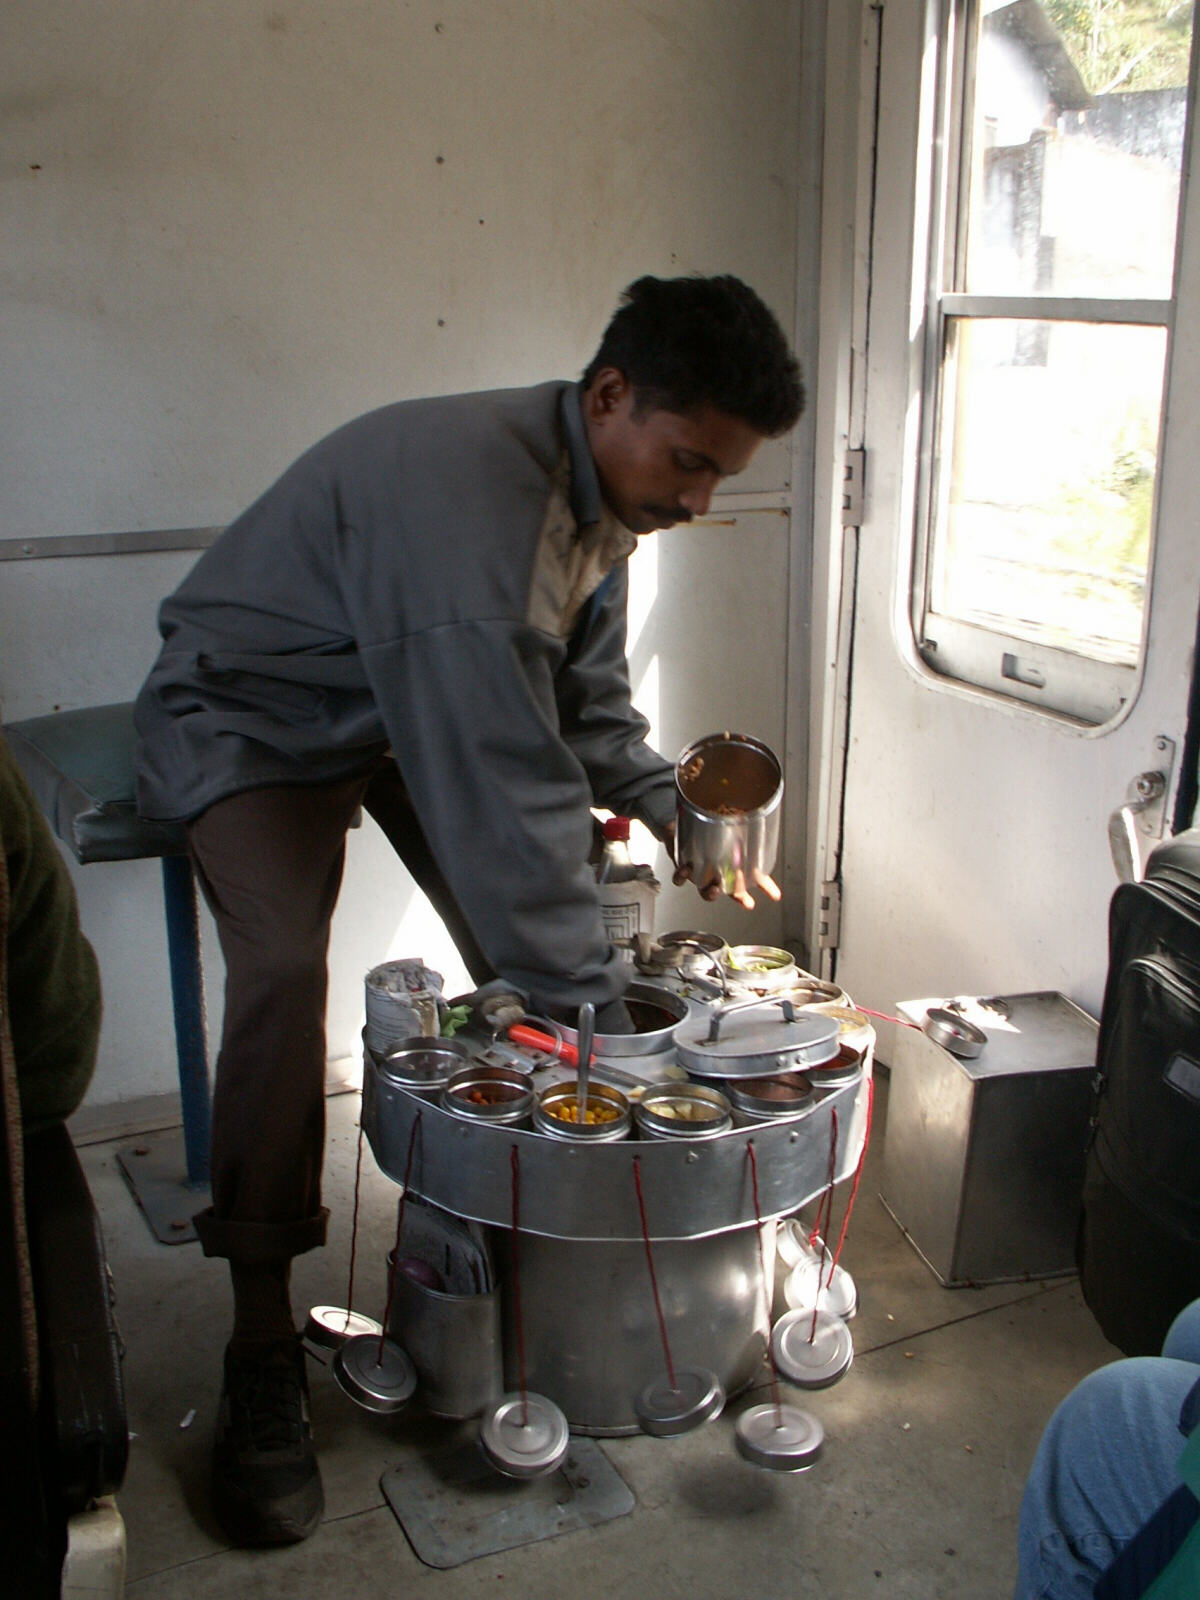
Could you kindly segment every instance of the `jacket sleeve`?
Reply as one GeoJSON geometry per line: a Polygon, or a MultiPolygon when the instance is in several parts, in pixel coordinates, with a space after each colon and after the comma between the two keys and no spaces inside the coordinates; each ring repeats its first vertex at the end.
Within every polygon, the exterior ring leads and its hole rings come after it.
{"type": "Polygon", "coordinates": [[[487,958],[498,974],[540,1004],[576,1006],[588,999],[601,1006],[624,991],[628,971],[605,935],[587,855],[591,841],[590,790],[586,773],[574,751],[559,733],[550,665],[530,630],[507,619],[442,624],[362,651],[364,663],[397,760],[435,857],[487,958]]]}
{"type": "Polygon", "coordinates": [[[80,1105],[94,1071],[101,1019],[101,993],[98,966],[92,947],[81,932],[73,884],[49,828],[4,739],[0,736],[0,933],[0,1029],[6,1030],[15,1059],[23,1128],[26,1133],[66,1120],[80,1105]]]}
{"type": "Polygon", "coordinates": [[[557,674],[556,693],[562,736],[587,772],[595,804],[644,822],[660,839],[675,813],[674,767],[645,743],[649,724],[632,704],[626,649],[628,581],[627,561],[619,562],[586,607],[573,635],[566,662],[557,674]]]}

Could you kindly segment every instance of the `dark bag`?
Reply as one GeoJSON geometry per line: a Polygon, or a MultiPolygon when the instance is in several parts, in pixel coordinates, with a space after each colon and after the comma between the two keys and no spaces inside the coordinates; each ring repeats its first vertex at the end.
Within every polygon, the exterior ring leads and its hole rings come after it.
{"type": "Polygon", "coordinates": [[[1082,1293],[1106,1337],[1127,1355],[1158,1354],[1173,1317],[1200,1293],[1200,829],[1191,830],[1159,846],[1150,856],[1142,882],[1122,884],[1111,899],[1109,924],[1109,967],[1100,1024],[1092,1137],[1086,1166],[1078,1254],[1082,1293]]]}

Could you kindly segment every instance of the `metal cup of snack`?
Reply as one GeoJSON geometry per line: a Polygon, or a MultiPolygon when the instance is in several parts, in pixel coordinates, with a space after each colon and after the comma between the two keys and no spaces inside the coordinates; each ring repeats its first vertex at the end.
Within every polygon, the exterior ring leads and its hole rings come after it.
{"type": "Polygon", "coordinates": [[[779,840],[783,778],[780,761],[766,745],[749,736],[726,732],[708,735],[688,746],[676,762],[677,865],[689,867],[698,886],[716,877],[728,894],[739,886],[752,891],[758,874],[769,875],[774,869],[779,840]]]}

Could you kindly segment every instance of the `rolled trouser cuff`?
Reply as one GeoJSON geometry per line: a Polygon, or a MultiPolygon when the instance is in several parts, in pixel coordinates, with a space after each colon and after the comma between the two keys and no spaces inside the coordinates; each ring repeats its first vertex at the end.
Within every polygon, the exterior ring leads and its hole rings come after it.
{"type": "Polygon", "coordinates": [[[250,1222],[217,1218],[211,1206],[194,1216],[194,1225],[205,1256],[226,1258],[247,1265],[262,1265],[288,1259],[325,1244],[329,1212],[323,1207],[311,1217],[290,1222],[274,1223],[250,1222]]]}

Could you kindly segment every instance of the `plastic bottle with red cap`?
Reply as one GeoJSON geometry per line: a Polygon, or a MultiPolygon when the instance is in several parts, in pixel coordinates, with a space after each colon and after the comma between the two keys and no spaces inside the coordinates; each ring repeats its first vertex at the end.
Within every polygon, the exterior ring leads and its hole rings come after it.
{"type": "Polygon", "coordinates": [[[597,870],[597,883],[604,884],[632,881],[638,877],[638,868],[632,858],[629,845],[630,831],[630,819],[619,816],[609,816],[602,824],[604,841],[602,857],[597,870]]]}

